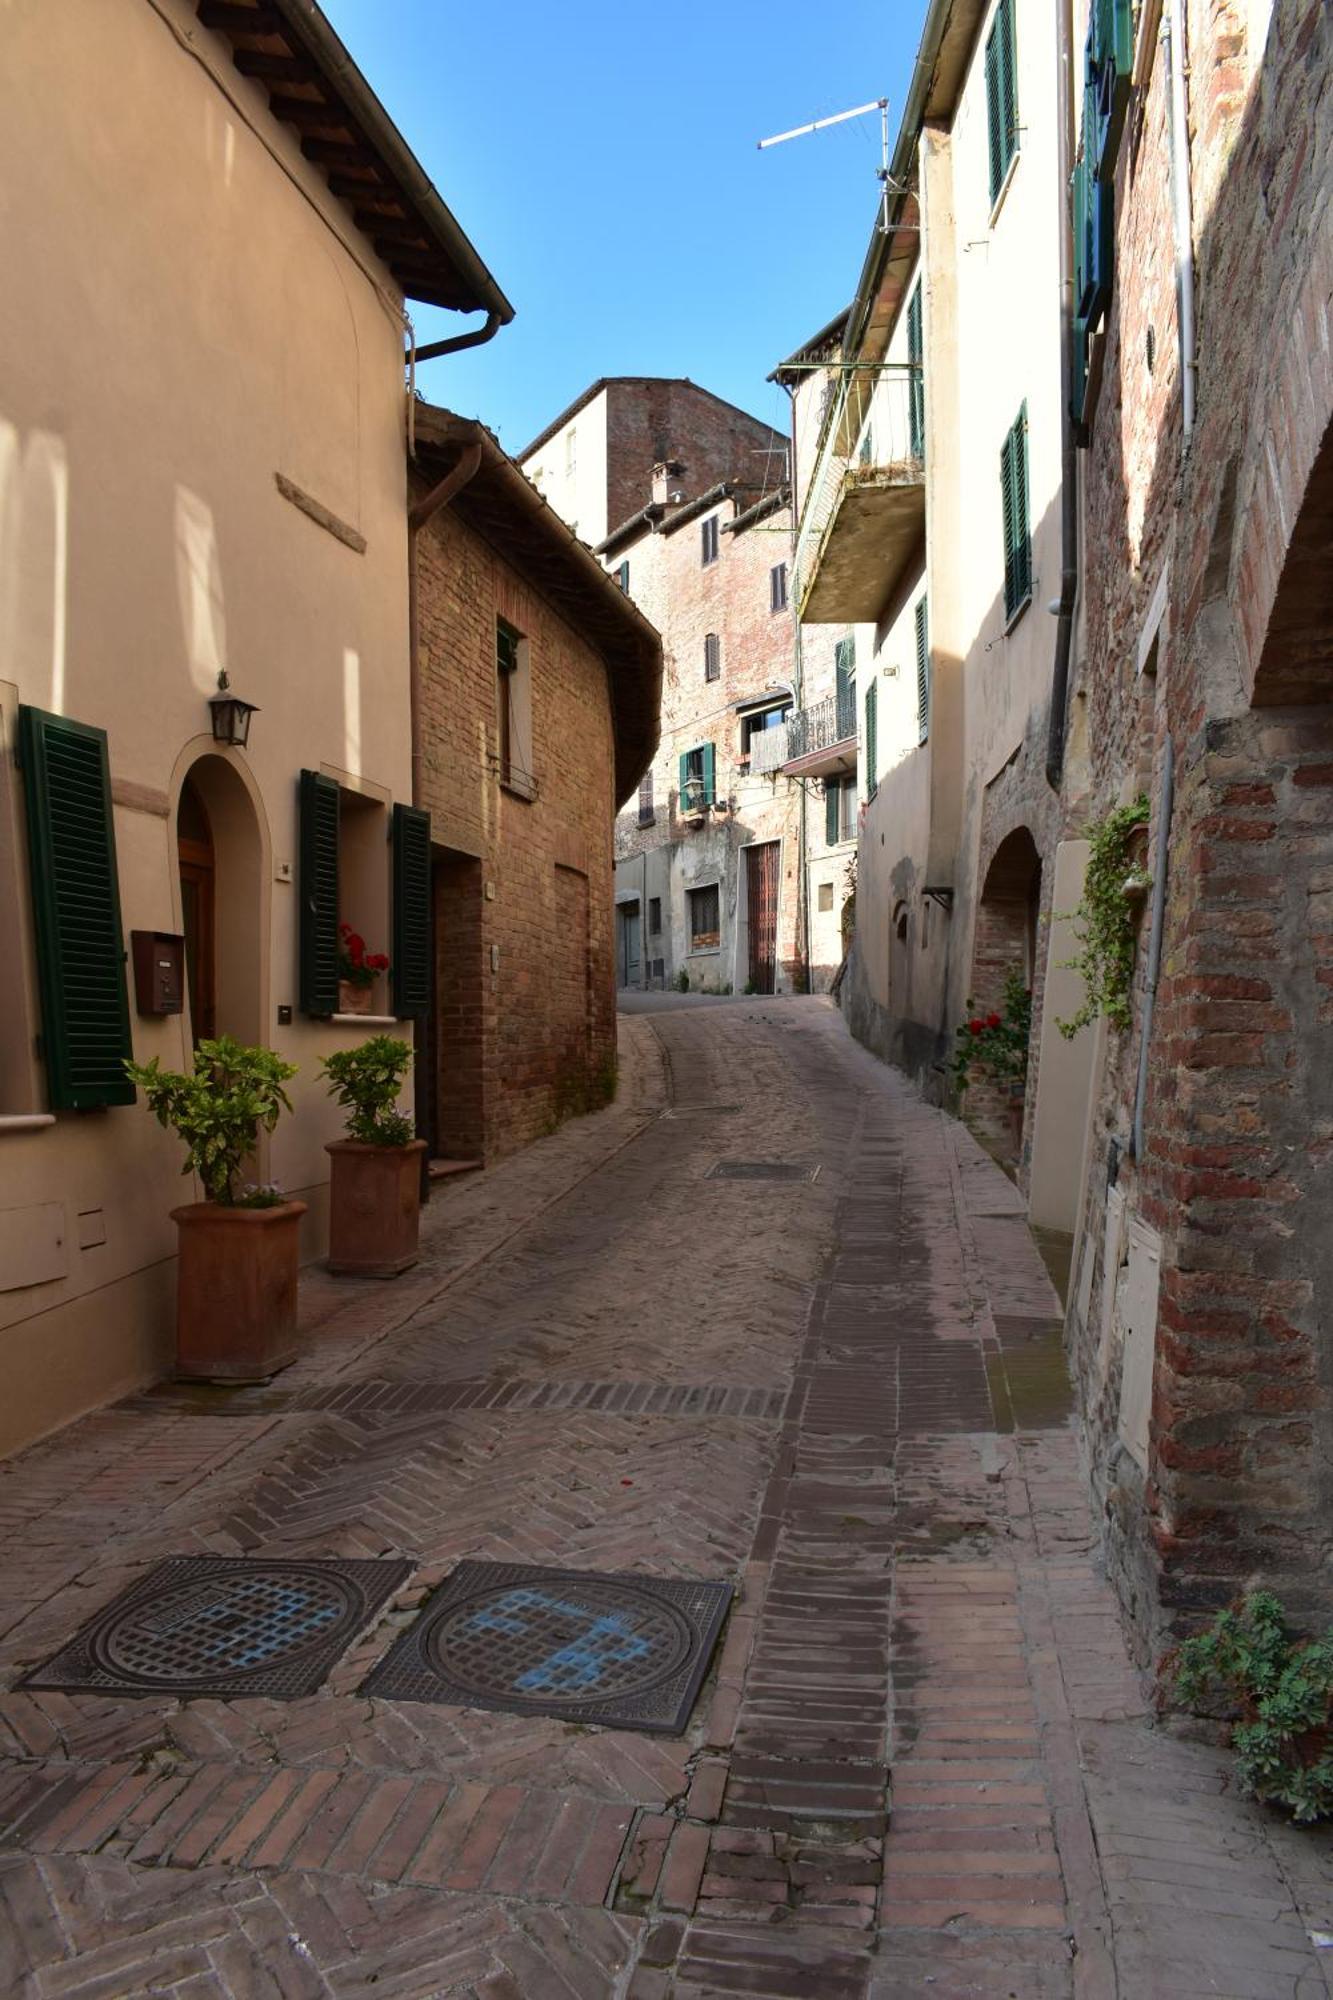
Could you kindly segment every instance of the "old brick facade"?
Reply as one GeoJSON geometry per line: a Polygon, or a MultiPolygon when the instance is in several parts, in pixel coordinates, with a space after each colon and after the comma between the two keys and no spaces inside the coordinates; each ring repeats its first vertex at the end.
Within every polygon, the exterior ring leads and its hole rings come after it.
{"type": "Polygon", "coordinates": [[[1094,1125],[1071,1334],[1097,1492],[1104,1503],[1114,1574],[1144,1651],[1251,1580],[1273,1584],[1302,1619],[1326,1615],[1330,1602],[1333,1265],[1327,1220],[1333,1121],[1333,900],[1333,470],[1330,300],[1333,296],[1333,46],[1327,9],[1308,0],[1279,0],[1271,7],[1217,4],[1188,11],[1189,147],[1197,333],[1197,412],[1185,438],[1171,245],[1169,46],[1141,48],[1137,87],[1117,164],[1116,272],[1087,457],[1086,645],[1071,746],[1070,793],[1096,812],[1143,787],[1152,795],[1152,871],[1166,883],[1161,975],[1151,1020],[1142,1157],[1134,1158],[1135,1099],[1150,968],[1150,920],[1140,935],[1132,1032],[1109,1036],[1094,1125]],[[1155,1316],[1135,1303],[1145,1249],[1161,1270],[1155,1316]],[[1167,746],[1174,766],[1174,802],[1167,825],[1167,746]]]}
{"type": "Polygon", "coordinates": [[[422,1115],[437,1156],[495,1160],[612,1094],[615,1056],[611,830],[617,802],[634,783],[655,736],[660,663],[657,635],[481,428],[425,408],[417,412],[412,498],[417,505],[477,447],[478,467],[416,534],[418,802],[432,814],[436,990],[422,1115]],[[513,634],[517,662],[508,675],[497,634],[513,634]]]}

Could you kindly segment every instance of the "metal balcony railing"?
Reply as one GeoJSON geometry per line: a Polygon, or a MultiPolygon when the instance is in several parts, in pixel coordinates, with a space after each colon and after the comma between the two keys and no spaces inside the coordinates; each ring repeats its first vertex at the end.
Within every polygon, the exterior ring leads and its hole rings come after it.
{"type": "Polygon", "coordinates": [[[856,714],[854,689],[849,686],[839,689],[837,693],[791,715],[786,723],[787,761],[794,761],[856,737],[856,714]]]}
{"type": "Polygon", "coordinates": [[[794,562],[794,600],[799,616],[831,528],[846,493],[860,484],[878,484],[888,475],[909,482],[923,478],[925,446],[923,376],[919,363],[885,363],[878,367],[850,369],[844,373],[825,419],[819,452],[802,511],[794,562]]]}

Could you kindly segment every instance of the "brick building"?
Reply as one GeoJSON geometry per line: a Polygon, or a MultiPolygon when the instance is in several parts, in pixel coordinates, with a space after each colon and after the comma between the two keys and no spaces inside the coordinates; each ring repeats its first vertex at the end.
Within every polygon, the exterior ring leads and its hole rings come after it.
{"type": "Polygon", "coordinates": [[[592,385],[524,453],[525,470],[590,540],[608,569],[662,631],[665,651],[661,741],[635,801],[616,821],[616,902],[618,981],[630,986],[682,983],[703,991],[789,991],[808,982],[827,987],[841,959],[840,918],[854,833],[854,788],[843,790],[842,773],[855,771],[851,726],[830,755],[804,755],[808,708],[833,691],[833,642],[798,651],[789,590],[792,520],[786,484],[787,442],[778,432],[692,383],[654,378],[615,378],[592,385]]]}
{"type": "Polygon", "coordinates": [[[1112,1569],[1144,1652],[1251,1580],[1271,1584],[1301,1619],[1328,1617],[1333,1526],[1333,1248],[1327,1223],[1333,1119],[1333,360],[1333,89],[1333,22],[1319,0],[1219,0],[1208,6],[1144,4],[1121,52],[1119,136],[1084,133],[1084,158],[1114,196],[1114,225],[1087,296],[1085,644],[1073,687],[1065,804],[1077,824],[1144,790],[1152,801],[1149,867],[1163,904],[1141,916],[1130,1030],[1103,1032],[1069,1327],[1096,1491],[1104,1506],[1112,1569]]]}
{"type": "Polygon", "coordinates": [[[413,411],[414,792],[431,817],[434,998],[418,1085],[418,1120],[437,1160],[496,1160],[572,1115],[606,1101],[614,1088],[615,1042],[611,829],[617,805],[634,792],[656,742],[662,651],[656,631],[481,426],[419,404],[413,411]]]}

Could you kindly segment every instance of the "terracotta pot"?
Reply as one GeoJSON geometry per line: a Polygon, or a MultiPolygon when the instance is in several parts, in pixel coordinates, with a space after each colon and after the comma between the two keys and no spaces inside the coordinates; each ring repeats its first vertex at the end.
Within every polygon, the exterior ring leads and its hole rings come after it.
{"type": "Polygon", "coordinates": [[[360,985],[347,981],[340,981],[338,1011],[343,1014],[370,1015],[374,1010],[374,985],[360,985]]]}
{"type": "Polygon", "coordinates": [[[329,1269],[335,1273],[381,1277],[396,1276],[417,1262],[420,1206],[421,1158],[427,1143],[419,1138],[403,1146],[378,1146],[347,1139],[326,1145],[331,1161],[329,1269]]]}
{"type": "Polygon", "coordinates": [[[181,1379],[233,1382],[263,1382],[291,1362],[295,1355],[299,1256],[299,1224],[307,1204],[293,1200],[271,1208],[228,1208],[209,1202],[184,1206],[171,1213],[178,1227],[176,1375],[181,1379]]]}

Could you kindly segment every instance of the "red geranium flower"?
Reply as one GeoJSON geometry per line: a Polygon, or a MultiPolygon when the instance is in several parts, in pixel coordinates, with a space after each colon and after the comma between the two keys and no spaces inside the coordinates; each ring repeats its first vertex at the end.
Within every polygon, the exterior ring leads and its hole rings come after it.
{"type": "Polygon", "coordinates": [[[986,1027],[993,1029],[1001,1026],[1001,1016],[997,1013],[993,1012],[986,1017],[986,1027]]]}
{"type": "Polygon", "coordinates": [[[389,966],[389,960],[386,954],[379,953],[368,955],[365,960],[366,966],[375,971],[387,971],[389,966]]]}
{"type": "Polygon", "coordinates": [[[974,1018],[968,1021],[967,1025],[969,1033],[975,1036],[979,1035],[983,1030],[983,1022],[979,1019],[974,1018]]]}
{"type": "Polygon", "coordinates": [[[346,936],[346,948],[349,956],[355,964],[359,964],[363,961],[365,954],[365,941],[360,935],[349,930],[346,936]]]}

